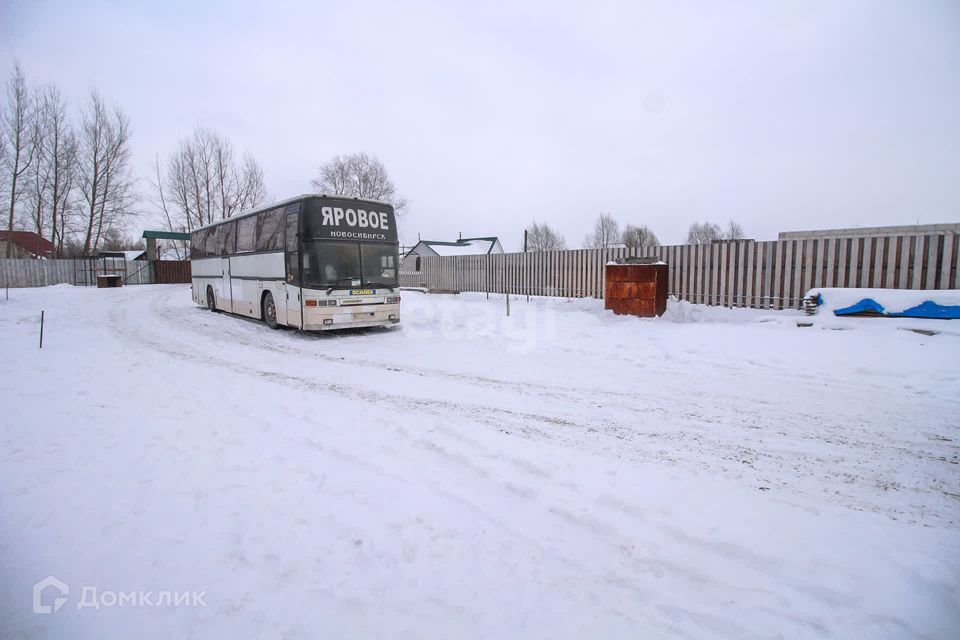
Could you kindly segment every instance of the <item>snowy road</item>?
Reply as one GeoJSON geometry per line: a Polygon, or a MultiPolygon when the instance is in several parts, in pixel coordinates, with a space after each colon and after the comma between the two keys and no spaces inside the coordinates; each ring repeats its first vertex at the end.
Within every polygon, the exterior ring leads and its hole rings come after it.
{"type": "Polygon", "coordinates": [[[796,328],[794,315],[748,311],[672,309],[665,320],[613,318],[596,301],[514,300],[511,318],[504,317],[502,297],[404,295],[402,326],[390,331],[304,336],[198,308],[180,286],[95,290],[60,287],[12,291],[10,302],[0,302],[0,399],[5,407],[0,478],[0,625],[3,637],[560,637],[950,637],[960,622],[960,336],[920,336],[886,320],[846,321],[843,331],[796,328]],[[80,606],[84,585],[115,592],[205,591],[205,606],[80,606]],[[46,615],[31,612],[31,586],[51,574],[71,589],[62,610],[46,615]],[[37,351],[39,309],[47,318],[43,351],[37,351]]]}

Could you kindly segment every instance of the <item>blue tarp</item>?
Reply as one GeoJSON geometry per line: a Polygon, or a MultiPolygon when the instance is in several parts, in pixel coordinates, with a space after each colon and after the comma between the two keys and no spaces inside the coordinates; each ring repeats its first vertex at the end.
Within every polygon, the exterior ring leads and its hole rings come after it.
{"type": "Polygon", "coordinates": [[[931,301],[926,301],[921,304],[907,309],[901,312],[887,312],[883,305],[870,298],[865,298],[855,304],[841,309],[835,309],[834,314],[838,316],[863,314],[880,315],[891,317],[901,317],[943,319],[960,319],[960,306],[951,306],[941,305],[931,301]]]}
{"type": "Polygon", "coordinates": [[[930,318],[941,319],[960,319],[960,306],[951,306],[941,305],[931,301],[926,301],[921,304],[899,313],[890,313],[889,315],[896,317],[930,318]]]}

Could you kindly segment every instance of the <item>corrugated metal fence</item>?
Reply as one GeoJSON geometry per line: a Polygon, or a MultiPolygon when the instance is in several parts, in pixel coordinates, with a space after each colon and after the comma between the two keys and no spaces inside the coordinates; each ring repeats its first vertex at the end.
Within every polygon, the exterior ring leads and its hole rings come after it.
{"type": "Polygon", "coordinates": [[[148,261],[127,261],[118,259],[92,260],[57,259],[53,260],[31,259],[0,259],[0,287],[34,287],[58,284],[95,285],[97,275],[112,273],[123,275],[125,284],[146,284],[153,283],[148,261]]]}
{"type": "Polygon", "coordinates": [[[863,287],[920,289],[957,289],[957,268],[960,233],[920,235],[794,239],[763,242],[745,241],[718,242],[710,245],[677,245],[637,251],[623,249],[566,251],[421,258],[420,271],[401,270],[401,285],[446,290],[570,297],[603,297],[605,262],[632,255],[656,256],[668,264],[670,294],[684,300],[713,305],[779,309],[800,307],[805,292],[814,287],[863,287]]]}

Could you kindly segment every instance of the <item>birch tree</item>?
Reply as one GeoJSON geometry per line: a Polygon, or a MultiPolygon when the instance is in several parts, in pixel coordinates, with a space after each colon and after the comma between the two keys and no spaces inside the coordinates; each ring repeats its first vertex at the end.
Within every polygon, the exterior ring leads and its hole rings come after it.
{"type": "Polygon", "coordinates": [[[742,225],[732,220],[730,220],[723,234],[723,238],[727,240],[738,240],[746,238],[742,225]]]}
{"type": "MultiPolygon", "coordinates": [[[[0,140],[3,146],[2,159],[3,176],[5,180],[5,204],[7,216],[7,230],[12,232],[14,228],[16,209],[25,189],[22,180],[33,163],[35,152],[35,138],[31,129],[34,123],[34,103],[19,62],[15,62],[6,86],[6,102],[2,120],[2,134],[0,140]]],[[[8,241],[6,245],[6,258],[13,256],[13,243],[8,241]]]]}
{"type": "Polygon", "coordinates": [[[619,243],[621,239],[620,236],[619,225],[615,218],[609,213],[601,212],[595,224],[594,231],[586,236],[584,244],[585,248],[602,249],[608,249],[619,243]]]}
{"type": "Polygon", "coordinates": [[[56,256],[62,254],[69,213],[73,210],[72,194],[75,186],[77,153],[76,138],[68,119],[66,104],[59,90],[51,84],[43,90],[39,97],[33,130],[35,139],[35,160],[30,171],[30,214],[34,230],[42,237],[48,237],[55,246],[56,256]]]}
{"type": "Polygon", "coordinates": [[[395,186],[382,162],[375,156],[361,152],[340,156],[336,156],[320,167],[318,176],[311,183],[317,192],[332,195],[339,195],[377,200],[392,204],[396,213],[400,213],[409,205],[406,199],[400,197],[395,186]]]}
{"type": "Polygon", "coordinates": [[[660,242],[654,232],[645,225],[627,225],[624,230],[621,236],[621,241],[627,248],[636,249],[641,249],[654,248],[660,246],[660,242]]]}
{"type": "Polygon", "coordinates": [[[102,97],[94,89],[82,117],[78,156],[78,179],[82,202],[82,232],[84,236],[82,253],[89,256],[96,252],[105,231],[115,224],[121,223],[123,217],[131,213],[130,208],[134,201],[133,182],[130,166],[130,121],[119,108],[108,109],[102,97]]]}
{"type": "Polygon", "coordinates": [[[709,244],[716,240],[720,240],[722,236],[721,228],[717,225],[706,221],[702,223],[692,223],[689,228],[686,240],[686,244],[702,245],[709,244]]]}
{"type": "Polygon", "coordinates": [[[531,252],[565,250],[566,248],[566,242],[562,235],[545,223],[541,224],[534,222],[531,226],[527,228],[527,250],[531,252]]]}
{"type": "Polygon", "coordinates": [[[231,216],[239,212],[256,206],[267,198],[263,171],[251,154],[246,153],[240,162],[236,161],[232,145],[226,138],[208,129],[197,128],[189,138],[181,140],[176,151],[169,157],[166,176],[162,176],[158,161],[155,168],[156,180],[152,185],[171,230],[187,231],[231,216]]]}

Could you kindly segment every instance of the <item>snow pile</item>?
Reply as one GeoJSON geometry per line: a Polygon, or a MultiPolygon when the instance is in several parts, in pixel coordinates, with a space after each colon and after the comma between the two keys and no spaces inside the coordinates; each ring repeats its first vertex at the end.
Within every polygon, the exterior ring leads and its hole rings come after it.
{"type": "Polygon", "coordinates": [[[661,317],[666,321],[678,323],[731,323],[774,322],[788,322],[793,318],[800,316],[800,312],[792,310],[776,311],[746,308],[731,308],[696,304],[671,297],[668,301],[666,313],[661,317]]]}

